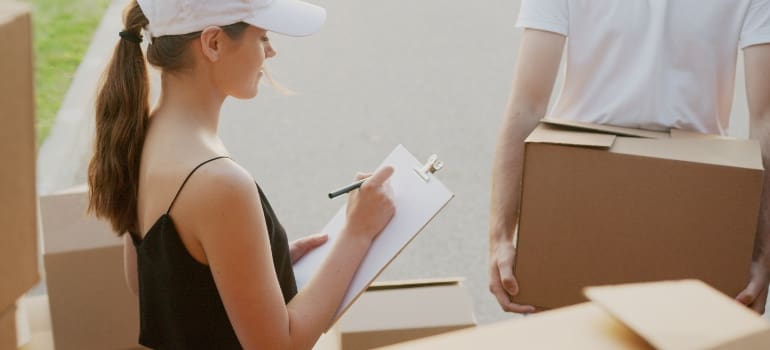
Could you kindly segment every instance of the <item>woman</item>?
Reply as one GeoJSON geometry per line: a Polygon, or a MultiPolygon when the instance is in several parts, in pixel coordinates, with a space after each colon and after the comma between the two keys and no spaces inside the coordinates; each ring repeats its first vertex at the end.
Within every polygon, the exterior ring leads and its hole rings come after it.
{"type": "Polygon", "coordinates": [[[353,275],[375,237],[395,213],[387,181],[393,170],[389,166],[379,170],[349,197],[347,223],[318,275],[298,294],[291,265],[307,251],[326,242],[323,235],[288,244],[285,233],[265,197],[249,173],[225,155],[229,154],[217,134],[221,106],[226,97],[249,98],[256,96],[264,61],[276,55],[266,33],[270,31],[296,36],[307,35],[317,30],[326,18],[324,9],[294,0],[140,0],[129,5],[124,16],[125,27],[98,95],[96,113],[96,150],[89,168],[90,210],[110,220],[117,233],[125,234],[125,264],[128,283],[140,296],[140,344],[157,349],[219,348],[309,349],[329,325],[353,275]],[[148,78],[141,45],[143,29],[150,40],[146,59],[161,70],[161,97],[152,112],[148,103],[148,78]]]}

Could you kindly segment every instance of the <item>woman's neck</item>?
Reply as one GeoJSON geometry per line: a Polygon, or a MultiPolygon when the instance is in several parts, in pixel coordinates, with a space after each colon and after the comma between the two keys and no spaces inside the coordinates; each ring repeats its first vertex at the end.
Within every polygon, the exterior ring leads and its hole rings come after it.
{"type": "Polygon", "coordinates": [[[183,125],[214,137],[217,135],[220,114],[220,110],[226,96],[222,94],[206,79],[201,79],[194,74],[180,75],[162,73],[161,81],[161,93],[153,115],[170,121],[179,122],[183,125]]]}

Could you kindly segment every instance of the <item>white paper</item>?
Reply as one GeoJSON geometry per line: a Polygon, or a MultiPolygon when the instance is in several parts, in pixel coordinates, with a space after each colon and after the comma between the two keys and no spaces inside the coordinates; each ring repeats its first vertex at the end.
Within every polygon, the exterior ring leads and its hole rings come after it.
{"type": "MultiPolygon", "coordinates": [[[[427,182],[420,178],[413,168],[420,168],[423,164],[399,144],[380,166],[390,165],[394,167],[394,172],[390,179],[395,205],[395,214],[391,221],[374,241],[356,273],[341,304],[334,317],[333,325],[358,297],[403,249],[451,199],[454,195],[431,173],[427,182]]],[[[329,242],[309,253],[293,266],[298,289],[302,289],[315,273],[330,252],[334,241],[345,224],[346,216],[346,206],[344,203],[342,207],[321,232],[329,235],[329,242]]]]}

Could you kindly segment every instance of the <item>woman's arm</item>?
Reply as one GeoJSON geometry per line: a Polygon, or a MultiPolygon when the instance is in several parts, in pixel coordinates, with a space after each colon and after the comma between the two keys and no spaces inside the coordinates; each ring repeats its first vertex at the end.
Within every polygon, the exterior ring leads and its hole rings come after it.
{"type": "Polygon", "coordinates": [[[191,220],[195,231],[194,235],[201,244],[229,318],[244,349],[310,349],[330,323],[358,266],[365,255],[374,237],[382,230],[393,214],[394,208],[385,182],[393,172],[392,168],[386,168],[377,172],[350,198],[347,225],[336,241],[331,253],[316,275],[300,293],[296,295],[287,306],[284,302],[273,264],[269,239],[257,188],[248,174],[233,163],[226,166],[204,168],[188,185],[186,208],[177,207],[176,216],[183,215],[185,220],[191,220]]]}
{"type": "Polygon", "coordinates": [[[128,288],[136,295],[138,295],[138,282],[137,263],[136,250],[133,244],[130,234],[127,233],[123,235],[124,247],[124,275],[128,288]]]}

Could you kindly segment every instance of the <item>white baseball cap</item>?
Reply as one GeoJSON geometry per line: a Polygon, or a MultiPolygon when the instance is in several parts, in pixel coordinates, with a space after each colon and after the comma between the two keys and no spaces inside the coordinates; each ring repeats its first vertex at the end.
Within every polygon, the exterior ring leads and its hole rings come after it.
{"type": "Polygon", "coordinates": [[[209,26],[223,26],[243,22],[269,31],[292,36],[304,36],[312,34],[318,31],[326,19],[326,12],[324,8],[298,0],[136,0],[149,22],[146,29],[152,38],[168,35],[180,35],[200,31],[209,26]]]}

